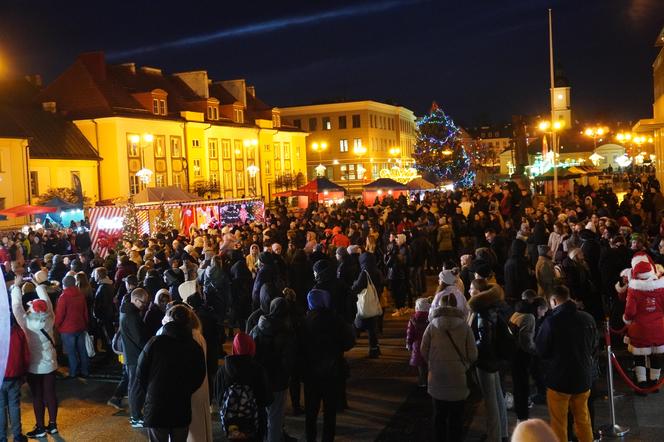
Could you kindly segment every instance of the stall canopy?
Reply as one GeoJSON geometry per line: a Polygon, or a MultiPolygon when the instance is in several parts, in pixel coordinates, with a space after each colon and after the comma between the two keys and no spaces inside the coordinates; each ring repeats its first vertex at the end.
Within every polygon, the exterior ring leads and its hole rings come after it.
{"type": "Polygon", "coordinates": [[[134,204],[145,204],[165,202],[176,202],[198,200],[203,199],[195,195],[187,192],[175,186],[170,186],[166,187],[149,187],[144,189],[135,195],[133,198],[134,204]]]}
{"type": "Polygon", "coordinates": [[[388,195],[394,198],[399,198],[401,195],[408,196],[408,188],[406,185],[389,178],[380,178],[366,185],[365,184],[362,194],[364,203],[368,206],[374,204],[377,200],[381,201],[388,195]]]}
{"type": "Polygon", "coordinates": [[[68,210],[81,208],[83,205],[79,204],[70,203],[58,197],[55,197],[39,205],[46,207],[51,207],[55,208],[59,211],[63,211],[68,210]]]}
{"type": "MultiPolygon", "coordinates": [[[[591,176],[600,175],[602,172],[598,169],[594,167],[590,166],[573,166],[569,167],[558,167],[558,179],[572,179],[579,178],[585,176],[591,176]]],[[[536,180],[553,180],[553,169],[550,169],[545,173],[534,178],[536,180]]]]}
{"type": "Polygon", "coordinates": [[[394,180],[390,178],[380,178],[364,186],[365,190],[408,190],[407,186],[394,180]]]}
{"type": "Polygon", "coordinates": [[[434,184],[422,178],[415,178],[406,184],[406,187],[410,190],[416,191],[419,190],[432,190],[436,188],[434,184]]]}
{"type": "Polygon", "coordinates": [[[12,218],[39,214],[56,212],[58,209],[54,207],[35,206],[29,205],[21,205],[0,211],[0,215],[3,215],[9,218],[12,218]]]}
{"type": "Polygon", "coordinates": [[[281,192],[274,195],[277,197],[298,197],[298,206],[305,209],[309,203],[315,201],[320,203],[331,202],[343,199],[346,192],[345,188],[331,181],[325,177],[318,177],[298,189],[281,192]]]}

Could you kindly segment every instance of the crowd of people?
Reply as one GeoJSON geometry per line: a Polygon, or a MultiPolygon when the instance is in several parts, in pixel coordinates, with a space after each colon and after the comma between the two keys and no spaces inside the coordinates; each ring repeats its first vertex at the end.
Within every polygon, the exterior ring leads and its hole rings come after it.
{"type": "MultiPolygon", "coordinates": [[[[664,267],[664,198],[653,176],[636,176],[621,202],[609,187],[576,186],[576,192],[552,203],[511,182],[499,186],[428,192],[409,198],[388,196],[370,207],[351,197],[332,207],[313,203],[302,213],[277,200],[263,220],[182,232],[173,230],[126,240],[104,257],[94,253],[85,229],[37,230],[7,235],[1,239],[0,256],[11,301],[12,321],[10,355],[2,386],[1,405],[7,409],[15,442],[57,433],[57,399],[58,355],[65,352],[68,368],[63,380],[90,376],[90,353],[110,363],[118,355],[124,376],[107,404],[121,410],[127,395],[131,427],[148,429],[150,441],[212,441],[211,409],[230,440],[292,441],[284,422],[289,398],[293,414],[305,416],[305,440],[317,440],[317,419],[323,404],[323,441],[334,440],[337,414],[347,408],[346,381],[353,374],[344,356],[363,332],[368,337],[367,358],[381,358],[380,340],[385,314],[367,315],[362,305],[372,295],[391,317],[408,319],[404,335],[412,366],[417,367],[417,383],[432,396],[434,440],[462,441],[465,405],[472,391],[480,393],[486,410],[486,441],[508,440],[507,408],[513,408],[519,422],[528,421],[531,403],[547,404],[553,433],[564,442],[575,433],[580,442],[593,441],[593,394],[598,377],[599,323],[608,316],[614,328],[627,327],[628,350],[634,355],[636,381],[643,387],[658,383],[664,345],[664,267]],[[27,376],[37,426],[23,436],[20,417],[20,385],[27,376]],[[439,286],[427,291],[427,275],[437,275],[439,286]]],[[[7,435],[5,412],[0,418],[0,441],[7,435]]],[[[530,423],[514,434],[542,426],[530,423]]]]}

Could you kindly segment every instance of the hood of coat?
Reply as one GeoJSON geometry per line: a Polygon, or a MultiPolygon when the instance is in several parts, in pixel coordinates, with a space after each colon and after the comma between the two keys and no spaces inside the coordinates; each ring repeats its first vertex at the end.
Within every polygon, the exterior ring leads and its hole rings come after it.
{"type": "Polygon", "coordinates": [[[504,290],[497,284],[489,284],[488,289],[473,296],[469,299],[468,304],[472,311],[476,312],[496,304],[504,300],[504,290]]]}
{"type": "Polygon", "coordinates": [[[431,322],[432,325],[442,330],[450,330],[460,326],[465,323],[463,312],[453,307],[440,307],[433,311],[431,322]]]}
{"type": "Polygon", "coordinates": [[[510,251],[510,257],[523,257],[525,256],[525,252],[527,248],[527,245],[525,241],[519,239],[515,239],[512,243],[510,251]]]}
{"type": "Polygon", "coordinates": [[[162,335],[168,336],[175,339],[192,338],[192,331],[188,326],[184,325],[172,321],[163,325],[162,330],[162,335]]]}

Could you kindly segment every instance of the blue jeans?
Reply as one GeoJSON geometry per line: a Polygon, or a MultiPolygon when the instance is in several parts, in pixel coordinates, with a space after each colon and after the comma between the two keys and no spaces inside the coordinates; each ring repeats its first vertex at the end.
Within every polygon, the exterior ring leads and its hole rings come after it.
{"type": "Polygon", "coordinates": [[[267,442],[281,442],[283,439],[283,426],[284,420],[286,399],[288,390],[286,389],[278,392],[273,392],[274,400],[270,406],[266,407],[267,415],[267,442]]]}
{"type": "Polygon", "coordinates": [[[8,414],[10,421],[10,430],[15,440],[22,435],[20,404],[20,390],[22,382],[18,379],[7,379],[3,381],[0,393],[0,441],[4,442],[7,441],[7,434],[6,430],[7,424],[6,418],[8,414]],[[5,408],[8,408],[8,413],[5,412],[5,408]]]}
{"type": "Polygon", "coordinates": [[[68,357],[69,367],[69,376],[76,376],[79,374],[83,376],[89,376],[89,360],[86,348],[84,332],[79,332],[77,333],[61,333],[63,345],[68,357]],[[80,363],[80,371],[79,368],[79,361],[80,363]]]}
{"type": "Polygon", "coordinates": [[[486,409],[486,420],[487,442],[500,442],[502,438],[508,438],[508,429],[506,408],[500,380],[499,372],[487,372],[477,367],[477,373],[486,409]]]}

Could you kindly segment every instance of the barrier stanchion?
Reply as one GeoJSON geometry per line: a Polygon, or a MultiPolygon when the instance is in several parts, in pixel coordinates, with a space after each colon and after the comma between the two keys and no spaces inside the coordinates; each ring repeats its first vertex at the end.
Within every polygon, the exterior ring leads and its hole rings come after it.
{"type": "Polygon", "coordinates": [[[609,408],[611,420],[611,423],[600,428],[599,431],[602,436],[622,437],[630,431],[629,427],[618,425],[616,422],[614,396],[614,386],[612,362],[612,353],[610,331],[610,326],[608,320],[606,322],[605,338],[607,354],[607,374],[608,390],[609,408]]]}

